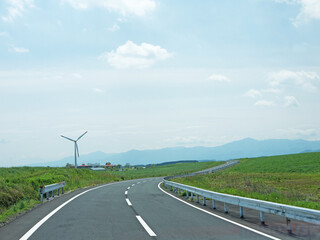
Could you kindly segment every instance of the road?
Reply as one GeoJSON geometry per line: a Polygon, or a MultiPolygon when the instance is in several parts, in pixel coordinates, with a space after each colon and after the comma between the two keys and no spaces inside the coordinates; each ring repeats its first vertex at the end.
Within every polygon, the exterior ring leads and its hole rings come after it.
{"type": "Polygon", "coordinates": [[[162,178],[150,178],[113,183],[85,190],[80,190],[63,196],[43,204],[0,229],[0,240],[19,239],[24,240],[55,239],[113,239],[117,240],[126,239],[135,239],[139,240],[148,239],[168,240],[173,239],[233,239],[284,239],[279,233],[271,232],[264,233],[255,230],[250,226],[242,226],[241,220],[238,220],[240,224],[219,218],[195,208],[169,195],[159,188],[162,178]]]}

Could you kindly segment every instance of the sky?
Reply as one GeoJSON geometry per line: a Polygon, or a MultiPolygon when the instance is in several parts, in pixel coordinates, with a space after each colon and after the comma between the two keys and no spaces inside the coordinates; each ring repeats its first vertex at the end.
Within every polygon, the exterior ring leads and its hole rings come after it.
{"type": "Polygon", "coordinates": [[[80,155],[98,151],[116,153],[135,149],[139,150],[181,146],[216,146],[249,137],[257,139],[295,139],[320,140],[320,0],[205,0],[200,1],[182,0],[0,0],[0,167],[17,166],[33,163],[53,161],[73,155],[73,143],[59,136],[62,135],[75,139],[84,132],[89,131],[79,142],[80,155]]]}

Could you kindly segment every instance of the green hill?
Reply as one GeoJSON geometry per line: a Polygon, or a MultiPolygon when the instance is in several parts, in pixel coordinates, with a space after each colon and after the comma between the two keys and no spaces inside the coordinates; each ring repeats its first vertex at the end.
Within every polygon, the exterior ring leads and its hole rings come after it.
{"type": "Polygon", "coordinates": [[[229,169],[217,173],[199,176],[176,179],[175,181],[186,184],[218,192],[247,197],[297,206],[320,210],[320,153],[308,153],[246,159],[241,159],[239,164],[229,169]]]}

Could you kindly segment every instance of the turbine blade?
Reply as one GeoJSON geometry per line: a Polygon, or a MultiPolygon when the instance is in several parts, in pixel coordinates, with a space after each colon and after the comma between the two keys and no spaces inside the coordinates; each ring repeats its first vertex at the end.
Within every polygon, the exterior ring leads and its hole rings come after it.
{"type": "Polygon", "coordinates": [[[76,151],[79,158],[79,151],[77,143],[75,142],[76,151]]]}
{"type": "Polygon", "coordinates": [[[84,133],[79,137],[78,138],[76,141],[77,141],[85,135],[88,131],[87,131],[84,133]]]}
{"type": "Polygon", "coordinates": [[[74,142],[76,141],[72,139],[64,136],[62,134],[61,137],[65,138],[71,141],[75,141],[74,142]]]}

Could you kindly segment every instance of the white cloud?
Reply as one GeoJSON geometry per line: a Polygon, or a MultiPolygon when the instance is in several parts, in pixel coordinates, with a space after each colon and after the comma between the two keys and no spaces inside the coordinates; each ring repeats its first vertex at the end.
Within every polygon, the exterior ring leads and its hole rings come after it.
{"type": "Polygon", "coordinates": [[[97,93],[102,93],[105,92],[101,89],[97,88],[93,88],[92,90],[97,93]]]}
{"type": "Polygon", "coordinates": [[[285,96],[284,98],[285,102],[284,106],[287,107],[295,107],[299,106],[299,102],[297,100],[294,96],[285,96]]]}
{"type": "Polygon", "coordinates": [[[74,76],[73,77],[78,79],[82,78],[82,75],[78,73],[74,73],[70,75],[74,76]]]}
{"type": "Polygon", "coordinates": [[[231,82],[231,80],[227,77],[223,75],[217,74],[212,74],[212,75],[208,77],[208,79],[213,81],[220,82],[231,82]]]}
{"type": "Polygon", "coordinates": [[[28,53],[30,52],[29,49],[27,49],[25,48],[12,46],[8,48],[9,53],[10,52],[17,53],[28,53]]]}
{"type": "Polygon", "coordinates": [[[125,18],[117,18],[117,20],[118,22],[123,23],[127,22],[127,19],[125,18]]]}
{"type": "Polygon", "coordinates": [[[207,138],[203,138],[194,136],[190,136],[188,137],[176,137],[165,139],[164,142],[172,144],[182,145],[186,146],[203,145],[212,145],[214,141],[212,140],[214,139],[207,138]]]}
{"type": "Polygon", "coordinates": [[[302,6],[301,10],[297,17],[296,18],[293,23],[295,26],[299,26],[300,23],[308,21],[310,19],[320,19],[320,1],[318,0],[301,0],[299,1],[302,6]]]}
{"type": "Polygon", "coordinates": [[[250,97],[253,98],[260,97],[261,96],[261,92],[257,90],[253,89],[250,89],[249,91],[244,94],[244,96],[250,97]]]}
{"type": "Polygon", "coordinates": [[[311,19],[320,19],[320,1],[318,0],[276,0],[274,1],[280,3],[293,4],[297,4],[301,5],[301,8],[299,13],[295,19],[293,19],[293,25],[297,27],[297,25],[298,27],[301,23],[306,22],[311,19]]]}
{"type": "Polygon", "coordinates": [[[279,94],[283,92],[279,89],[275,88],[269,88],[267,89],[260,90],[263,92],[268,93],[279,94]]]}
{"type": "Polygon", "coordinates": [[[270,74],[270,79],[269,84],[273,87],[289,85],[295,85],[301,87],[305,90],[309,91],[313,91],[317,90],[317,88],[314,84],[319,82],[320,78],[318,74],[314,72],[310,72],[300,71],[297,72],[285,70],[281,70],[281,71],[273,73],[270,74]]]}
{"type": "Polygon", "coordinates": [[[63,2],[70,4],[73,8],[80,9],[87,9],[93,7],[98,7],[107,9],[109,11],[114,11],[119,13],[124,16],[131,14],[139,16],[143,16],[150,12],[151,12],[155,9],[156,5],[155,1],[151,0],[63,0],[63,2]]]}
{"type": "Polygon", "coordinates": [[[34,0],[7,0],[9,6],[7,9],[8,13],[7,16],[2,16],[2,20],[6,22],[13,22],[17,17],[21,17],[25,11],[29,9],[34,7],[34,0]]]}
{"type": "Polygon", "coordinates": [[[106,59],[109,64],[114,67],[121,69],[126,68],[130,68],[141,69],[149,67],[157,61],[164,60],[168,58],[172,55],[166,49],[150,44],[146,43],[142,43],[140,46],[136,44],[131,41],[127,41],[124,45],[119,46],[115,51],[113,50],[110,52],[105,53],[100,56],[101,59],[106,59]]]}
{"type": "Polygon", "coordinates": [[[10,35],[6,32],[0,32],[0,37],[8,37],[10,35]]]}
{"type": "Polygon", "coordinates": [[[7,143],[6,139],[0,139],[0,144],[6,144],[7,143]]]}
{"type": "Polygon", "coordinates": [[[114,24],[113,26],[108,28],[108,31],[114,32],[120,30],[120,28],[118,24],[114,24]]]}
{"type": "Polygon", "coordinates": [[[254,103],[256,104],[253,105],[258,106],[267,106],[268,107],[273,106],[276,104],[272,101],[261,100],[254,103]]]}
{"type": "Polygon", "coordinates": [[[316,129],[303,129],[292,128],[288,129],[278,129],[277,131],[282,133],[286,135],[287,136],[294,137],[292,138],[299,137],[308,138],[317,137],[318,134],[316,129]]]}

